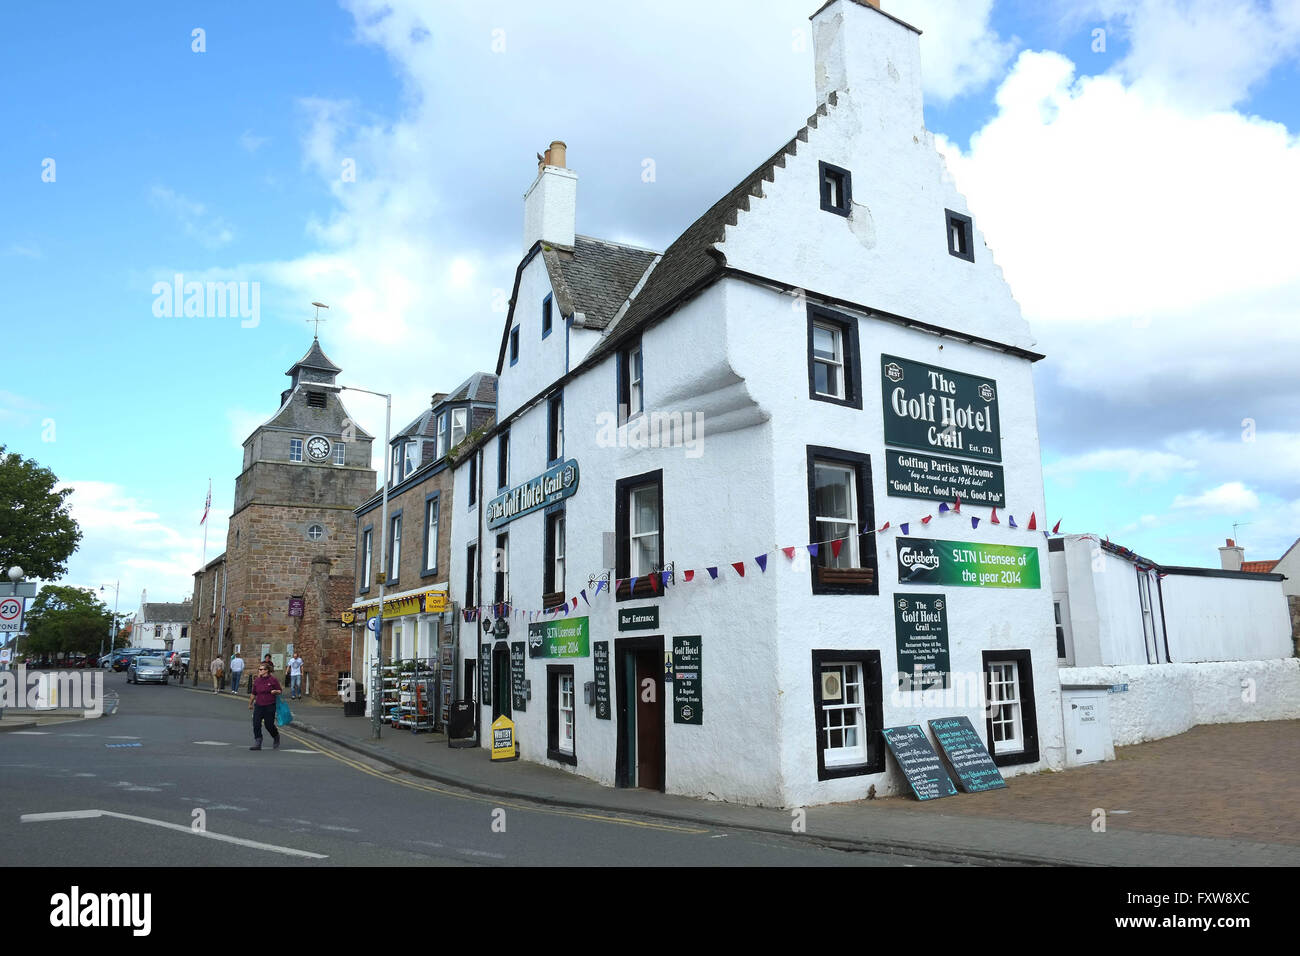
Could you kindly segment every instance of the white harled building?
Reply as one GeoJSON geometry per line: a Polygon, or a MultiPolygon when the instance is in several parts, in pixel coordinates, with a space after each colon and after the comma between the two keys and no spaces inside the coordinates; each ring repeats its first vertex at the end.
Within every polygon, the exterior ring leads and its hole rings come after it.
{"type": "Polygon", "coordinates": [[[923,123],[918,30],[861,0],[832,0],[814,14],[816,108],[806,125],[660,253],[578,235],[579,183],[564,143],[553,143],[525,197],[524,248],[500,345],[497,425],[455,467],[452,598],[484,613],[461,630],[457,677],[477,701],[483,746],[496,716],[512,717],[522,759],[552,763],[604,783],[761,805],[803,806],[907,791],[879,730],[953,716],[968,716],[1005,774],[1063,766],[1063,744],[1052,596],[1047,561],[1044,504],[1032,366],[1040,357],[1013,295],[923,123]],[[496,616],[510,624],[504,640],[483,629],[496,616]],[[569,612],[536,614],[564,602],[569,612]]]}

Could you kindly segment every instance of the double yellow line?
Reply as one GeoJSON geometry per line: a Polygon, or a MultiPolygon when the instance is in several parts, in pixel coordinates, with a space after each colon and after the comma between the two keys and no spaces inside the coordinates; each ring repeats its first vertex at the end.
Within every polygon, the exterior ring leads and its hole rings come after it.
{"type": "Polygon", "coordinates": [[[352,758],[292,732],[287,728],[281,728],[280,733],[308,748],[331,758],[347,766],[381,780],[414,789],[447,797],[527,812],[547,814],[631,827],[692,834],[701,834],[709,832],[707,828],[684,826],[630,819],[605,814],[511,802],[494,797],[453,790],[414,780],[401,778],[378,771],[352,758]]]}

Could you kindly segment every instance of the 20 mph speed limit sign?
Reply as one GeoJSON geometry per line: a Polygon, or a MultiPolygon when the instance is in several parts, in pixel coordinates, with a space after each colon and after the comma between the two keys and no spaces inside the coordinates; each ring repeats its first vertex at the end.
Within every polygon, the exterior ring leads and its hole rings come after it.
{"type": "Polygon", "coordinates": [[[0,632],[17,632],[21,630],[21,625],[23,606],[23,602],[13,598],[0,599],[0,632]]]}

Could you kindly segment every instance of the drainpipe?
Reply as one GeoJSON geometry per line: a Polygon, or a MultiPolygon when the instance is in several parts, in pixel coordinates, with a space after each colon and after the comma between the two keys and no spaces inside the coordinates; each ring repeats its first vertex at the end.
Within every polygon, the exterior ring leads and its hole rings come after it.
{"type": "Polygon", "coordinates": [[[1161,610],[1161,619],[1166,661],[1168,663],[1172,663],[1169,647],[1167,628],[1167,623],[1163,601],[1163,594],[1160,575],[1157,567],[1157,586],[1160,610],[1161,610]]]}

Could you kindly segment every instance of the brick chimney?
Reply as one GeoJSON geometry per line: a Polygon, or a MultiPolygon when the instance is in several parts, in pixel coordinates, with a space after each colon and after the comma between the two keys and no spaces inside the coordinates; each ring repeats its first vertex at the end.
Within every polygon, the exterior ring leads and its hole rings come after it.
{"type": "Polygon", "coordinates": [[[565,167],[567,160],[567,145],[561,141],[553,141],[543,155],[539,156],[537,177],[525,195],[523,250],[527,252],[538,239],[557,246],[572,248],[575,242],[577,173],[565,167]]]}
{"type": "Polygon", "coordinates": [[[880,9],[879,0],[831,0],[810,17],[813,31],[817,106],[825,102],[831,92],[848,97],[849,103],[859,112],[866,128],[910,137],[923,127],[919,30],[880,9]]]}
{"type": "Polygon", "coordinates": [[[1237,545],[1233,539],[1227,538],[1225,546],[1219,548],[1221,559],[1221,566],[1222,570],[1241,571],[1244,557],[1244,548],[1237,545]]]}

